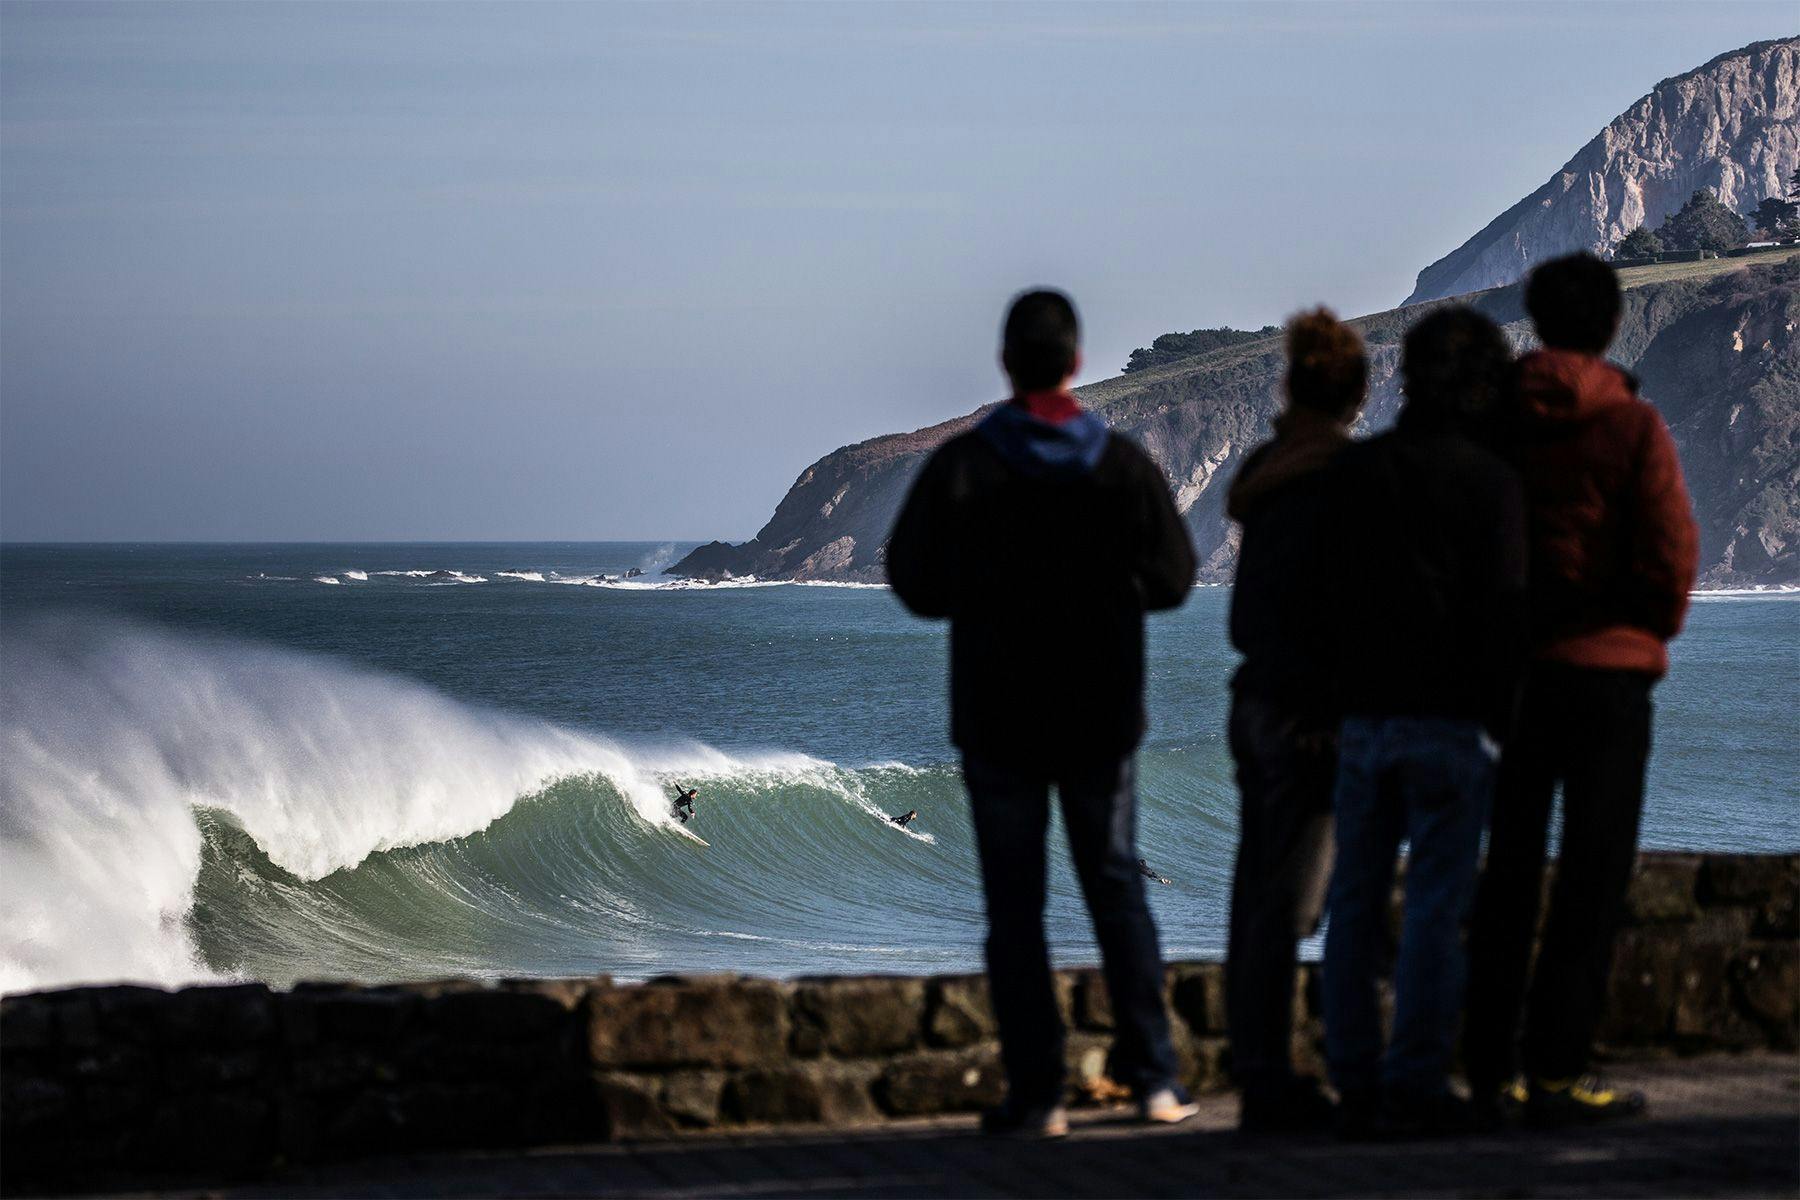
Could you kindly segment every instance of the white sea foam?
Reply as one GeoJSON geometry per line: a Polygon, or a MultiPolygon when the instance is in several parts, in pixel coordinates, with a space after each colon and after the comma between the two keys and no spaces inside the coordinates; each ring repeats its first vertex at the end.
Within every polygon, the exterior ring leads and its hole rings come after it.
{"type": "Polygon", "coordinates": [[[368,581],[368,574],[364,571],[351,569],[343,572],[343,576],[348,579],[355,581],[364,582],[368,581]]]}
{"type": "Polygon", "coordinates": [[[341,585],[343,581],[334,576],[324,575],[314,577],[313,581],[321,584],[336,585],[341,585]]]}
{"type": "Polygon", "coordinates": [[[545,582],[545,577],[541,572],[525,570],[515,571],[502,570],[495,573],[496,577],[528,582],[545,582]]]}
{"type": "Polygon", "coordinates": [[[605,738],[460,703],[424,685],[300,652],[84,617],[28,619],[0,640],[0,992],[119,978],[169,984],[206,976],[185,931],[203,847],[194,809],[213,809],[241,827],[276,865],[306,880],[355,866],[371,853],[473,834],[557,779],[601,774],[646,826],[673,826],[666,786],[670,780],[741,780],[755,787],[814,783],[886,822],[863,794],[858,774],[801,754],[734,755],[698,744],[657,751],[631,750],[605,738]]]}
{"type": "Polygon", "coordinates": [[[1690,593],[1690,597],[1695,600],[1736,599],[1748,597],[1765,598],[1800,598],[1800,585],[1781,584],[1779,585],[1762,585],[1739,588],[1714,588],[1700,589],[1690,593]]]}

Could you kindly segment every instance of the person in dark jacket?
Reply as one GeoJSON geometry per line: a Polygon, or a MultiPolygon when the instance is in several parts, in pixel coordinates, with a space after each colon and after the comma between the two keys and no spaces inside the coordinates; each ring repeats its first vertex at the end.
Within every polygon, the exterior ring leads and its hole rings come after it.
{"type": "Polygon", "coordinates": [[[1303,1130],[1328,1124],[1333,1110],[1317,1079],[1295,1076],[1290,1055],[1297,941],[1314,933],[1320,917],[1331,847],[1331,807],[1338,712],[1334,640],[1337,626],[1330,605],[1320,602],[1330,564],[1328,539],[1334,502],[1327,486],[1328,467],[1346,447],[1366,391],[1367,361],[1361,337],[1323,308],[1296,317],[1287,328],[1286,410],[1274,420],[1274,437],[1251,453],[1229,488],[1226,512],[1243,527],[1230,616],[1231,641],[1244,657],[1234,677],[1229,733],[1240,796],[1238,849],[1232,888],[1227,974],[1227,1010],[1233,1071],[1243,1094],[1240,1125],[1255,1131],[1303,1130]]]}
{"type": "Polygon", "coordinates": [[[678,784],[671,814],[685,824],[695,815],[695,800],[697,796],[697,789],[682,789],[678,784]]]}
{"type": "Polygon", "coordinates": [[[1135,857],[1135,750],[1144,732],[1144,613],[1183,603],[1197,570],[1191,543],[1161,471],[1140,448],[1080,407],[1068,388],[1080,365],[1077,315],[1062,293],[1037,290],[1018,297],[1007,316],[1001,357],[1014,397],[938,449],[922,468],[894,527],[886,552],[887,575],[896,594],[916,615],[950,619],[951,739],[961,750],[988,910],[987,966],[1008,1084],[1007,1102],[983,1121],[989,1131],[1044,1137],[1063,1133],[1064,1033],[1054,995],[1043,922],[1049,789],[1057,789],[1074,864],[1092,917],[1117,1027],[1116,1071],[1135,1093],[1147,1120],[1180,1121],[1195,1111],[1180,1088],[1163,998],[1161,954],[1135,857]]]}
{"type": "Polygon", "coordinates": [[[1511,351],[1499,328],[1472,309],[1451,306],[1424,317],[1406,336],[1401,367],[1406,400],[1395,429],[1343,452],[1334,479],[1341,519],[1338,620],[1342,720],[1334,798],[1336,858],[1329,894],[1323,989],[1328,1063],[1340,1100],[1340,1128],[1345,1134],[1441,1132],[1466,1124],[1467,1112],[1447,1082],[1463,994],[1462,926],[1471,898],[1500,744],[1510,725],[1523,638],[1526,559],[1523,497],[1516,472],[1473,438],[1510,385],[1511,351]],[[1404,839],[1410,846],[1394,985],[1393,1033],[1384,1050],[1376,983],[1386,961],[1397,852],[1404,839]]]}
{"type": "Polygon", "coordinates": [[[1522,471],[1529,519],[1532,621],[1529,664],[1517,729],[1502,762],[1487,859],[1471,929],[1471,970],[1464,1052],[1473,1094],[1495,1118],[1521,1096],[1533,1125],[1582,1123],[1642,1112],[1642,1095],[1610,1089],[1587,1073],[1592,1038],[1604,1001],[1614,936],[1635,854],[1650,739],[1652,689],[1669,665],[1664,644],[1680,631],[1697,565],[1697,531],[1673,440],[1656,411],[1638,396],[1634,379],[1602,358],[1617,329],[1621,295],[1612,268],[1588,254],[1544,263],[1530,276],[1525,301],[1544,348],[1523,357],[1503,446],[1522,471]],[[1540,907],[1552,794],[1560,781],[1563,793],[1561,857],[1534,972],[1527,968],[1540,907]],[[1523,1012],[1525,1088],[1513,1083],[1520,1064],[1519,1026],[1523,1012]]]}

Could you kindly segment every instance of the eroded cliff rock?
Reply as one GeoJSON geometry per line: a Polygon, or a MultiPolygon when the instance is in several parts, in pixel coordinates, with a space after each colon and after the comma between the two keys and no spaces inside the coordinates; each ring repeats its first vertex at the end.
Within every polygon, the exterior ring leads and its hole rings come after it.
{"type": "MultiPolygon", "coordinates": [[[[1643,377],[1644,392],[1665,414],[1680,449],[1701,524],[1704,583],[1717,586],[1800,581],[1800,307],[1800,253],[1784,253],[1696,266],[1691,278],[1656,281],[1657,268],[1624,272],[1627,304],[1614,358],[1643,377]]],[[[1280,337],[1269,337],[1081,388],[1082,402],[1146,448],[1167,473],[1200,555],[1202,582],[1228,582],[1236,561],[1237,529],[1223,514],[1225,488],[1246,451],[1265,437],[1279,405],[1283,357],[1280,337]]],[[[914,474],[932,448],[974,423],[986,410],[909,434],[878,438],[833,452],[806,469],[754,541],[738,546],[712,542],[670,568],[675,574],[881,582],[883,543],[914,474]]],[[[1371,353],[1371,391],[1359,434],[1390,424],[1400,403],[1396,375],[1404,330],[1433,306],[1413,306],[1357,319],[1371,353]]],[[[1502,323],[1520,347],[1531,341],[1517,285],[1463,298],[1502,323]]]]}
{"type": "Polygon", "coordinates": [[[1537,261],[1581,249],[1605,253],[1634,227],[1658,225],[1702,187],[1712,189],[1726,207],[1747,215],[1765,197],[1782,194],[1800,161],[1800,37],[1759,43],[1720,56],[1689,73],[1664,81],[1608,125],[1551,178],[1451,253],[1422,270],[1408,304],[1495,287],[1517,281],[1537,261]]]}

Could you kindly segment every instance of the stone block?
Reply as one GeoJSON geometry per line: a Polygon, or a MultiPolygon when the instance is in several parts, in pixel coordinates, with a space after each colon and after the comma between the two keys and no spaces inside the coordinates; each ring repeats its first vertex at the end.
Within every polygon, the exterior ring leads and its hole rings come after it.
{"type": "Polygon", "coordinates": [[[1071,972],[1073,991],[1074,1024],[1080,1028],[1094,1030],[1112,1030],[1116,1026],[1104,977],[1099,969],[1087,968],[1071,972]]]}
{"type": "Polygon", "coordinates": [[[220,1089],[246,1086],[265,1078],[269,1071],[269,1057],[258,1048],[207,1052],[189,1051],[166,1055],[163,1070],[163,1081],[169,1089],[176,1092],[212,1092],[220,1089]]]}
{"type": "Polygon", "coordinates": [[[912,1049],[920,1043],[925,1011],[925,981],[911,978],[872,977],[799,981],[792,998],[793,1030],[793,1052],[807,1058],[823,1052],[842,1058],[874,1057],[912,1049]]]}
{"type": "Polygon", "coordinates": [[[898,1117],[978,1109],[999,1103],[1004,1094],[1004,1079],[996,1048],[983,1047],[970,1050],[919,1052],[895,1058],[885,1066],[875,1086],[875,1098],[885,1112],[898,1117]]]}
{"type": "Polygon", "coordinates": [[[997,1025],[993,1015],[985,975],[938,977],[930,982],[926,1035],[932,1045],[942,1047],[962,1047],[997,1036],[997,1025]]]}
{"type": "Polygon", "coordinates": [[[1733,941],[1685,942],[1677,969],[1672,1031],[1684,1048],[1745,1048],[1763,1040],[1762,1031],[1740,1012],[1735,1002],[1732,969],[1740,947],[1733,941]]]}
{"type": "Polygon", "coordinates": [[[655,1078],[618,1072],[598,1072],[592,1078],[594,1098],[603,1137],[609,1139],[631,1139],[667,1133],[675,1128],[674,1120],[660,1102],[661,1081],[655,1078]]]}
{"type": "Polygon", "coordinates": [[[365,989],[349,986],[302,988],[282,996],[279,1010],[286,1039],[293,1045],[308,1045],[318,1042],[349,1042],[389,1046],[409,1032],[417,1020],[424,1001],[418,993],[398,989],[365,989]]]}
{"type": "Polygon", "coordinates": [[[274,1111],[267,1098],[254,1089],[234,1089],[163,1098],[137,1130],[129,1151],[133,1160],[161,1165],[229,1173],[267,1166],[272,1162],[277,1143],[274,1111]]]}
{"type": "Polygon", "coordinates": [[[756,1124],[824,1123],[838,1125],[871,1121],[880,1115],[871,1097],[871,1087],[880,1069],[874,1064],[815,1061],[768,1069],[754,1069],[738,1073],[726,1084],[723,1109],[733,1120],[756,1124]]]}
{"type": "Polygon", "coordinates": [[[275,997],[265,984],[188,987],[168,996],[160,1008],[162,1035],[170,1045],[180,1046],[242,1047],[258,1045],[272,1040],[278,1028],[275,997]]]}
{"type": "Polygon", "coordinates": [[[1767,1030],[1773,1045],[1791,1051],[1800,1040],[1800,946],[1792,941],[1756,945],[1741,954],[1732,965],[1733,979],[1747,1013],[1767,1030]]]}
{"type": "Polygon", "coordinates": [[[598,989],[590,993],[586,1016],[589,1059],[596,1067],[746,1067],[773,1063],[786,1056],[788,1027],[782,990],[768,981],[677,978],[631,987],[598,989]]]}
{"type": "Polygon", "coordinates": [[[1227,1029],[1224,967],[1215,963],[1185,963],[1173,965],[1168,972],[1171,978],[1170,999],[1173,1010],[1194,1034],[1224,1034],[1227,1029]]]}
{"type": "Polygon", "coordinates": [[[1699,911],[1697,891],[1701,860],[1698,855],[1645,855],[1631,880],[1626,895],[1626,919],[1629,924],[1643,925],[1685,922],[1695,918],[1699,911]]]}
{"type": "Polygon", "coordinates": [[[1791,891],[1800,881],[1800,855],[1737,855],[1715,854],[1705,856],[1700,879],[1699,898],[1704,905],[1736,905],[1760,907],[1783,889],[1791,891]]]}
{"type": "Polygon", "coordinates": [[[1598,1041],[1610,1047],[1635,1046],[1653,1043],[1669,1036],[1680,983],[1684,944],[1677,928],[1622,929],[1616,940],[1608,989],[1608,998],[1596,1036],[1598,1041]]]}
{"type": "Polygon", "coordinates": [[[660,1101],[663,1108],[671,1117],[685,1125],[703,1127],[712,1126],[720,1120],[722,1096],[727,1077],[726,1072],[710,1070],[687,1070],[673,1072],[662,1079],[660,1101]]]}
{"type": "Polygon", "coordinates": [[[28,994],[0,998],[0,1049],[8,1053],[49,1048],[56,1043],[56,1034],[53,998],[44,995],[28,994]]]}
{"type": "Polygon", "coordinates": [[[554,1038],[574,1028],[573,1007],[564,996],[553,991],[515,989],[451,991],[425,1000],[425,1021],[436,1036],[448,1040],[467,1039],[488,1042],[519,1042],[554,1038]]]}
{"type": "Polygon", "coordinates": [[[156,988],[127,985],[116,985],[77,989],[87,995],[100,1034],[108,1044],[129,1043],[148,1045],[159,1041],[162,1033],[161,1018],[171,998],[170,993],[156,988]]]}

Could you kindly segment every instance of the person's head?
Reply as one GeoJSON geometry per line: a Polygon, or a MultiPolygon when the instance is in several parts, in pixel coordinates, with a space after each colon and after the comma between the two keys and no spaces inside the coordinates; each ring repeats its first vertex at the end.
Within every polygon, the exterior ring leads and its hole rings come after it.
{"type": "Polygon", "coordinates": [[[1469,307],[1458,305],[1434,311],[1411,328],[1405,337],[1400,371],[1406,402],[1403,420],[1429,420],[1451,424],[1473,432],[1498,411],[1511,385],[1513,352],[1503,333],[1494,322],[1469,307]]]}
{"type": "Polygon", "coordinates": [[[1001,363],[1017,394],[1039,392],[1064,387],[1079,370],[1081,361],[1079,320],[1071,300],[1062,292],[1044,289],[1025,292],[1012,301],[1003,329],[1001,363]]]}
{"type": "Polygon", "coordinates": [[[1540,340],[1547,347],[1595,355],[1603,354],[1617,332],[1621,308],[1621,294],[1614,268],[1589,253],[1577,253],[1545,262],[1532,270],[1526,286],[1524,301],[1540,340]]]}
{"type": "Polygon", "coordinates": [[[1331,310],[1322,306],[1290,318],[1285,329],[1288,365],[1284,383],[1291,406],[1310,409],[1347,425],[1353,420],[1365,397],[1368,369],[1363,341],[1356,331],[1337,319],[1331,310]]]}

